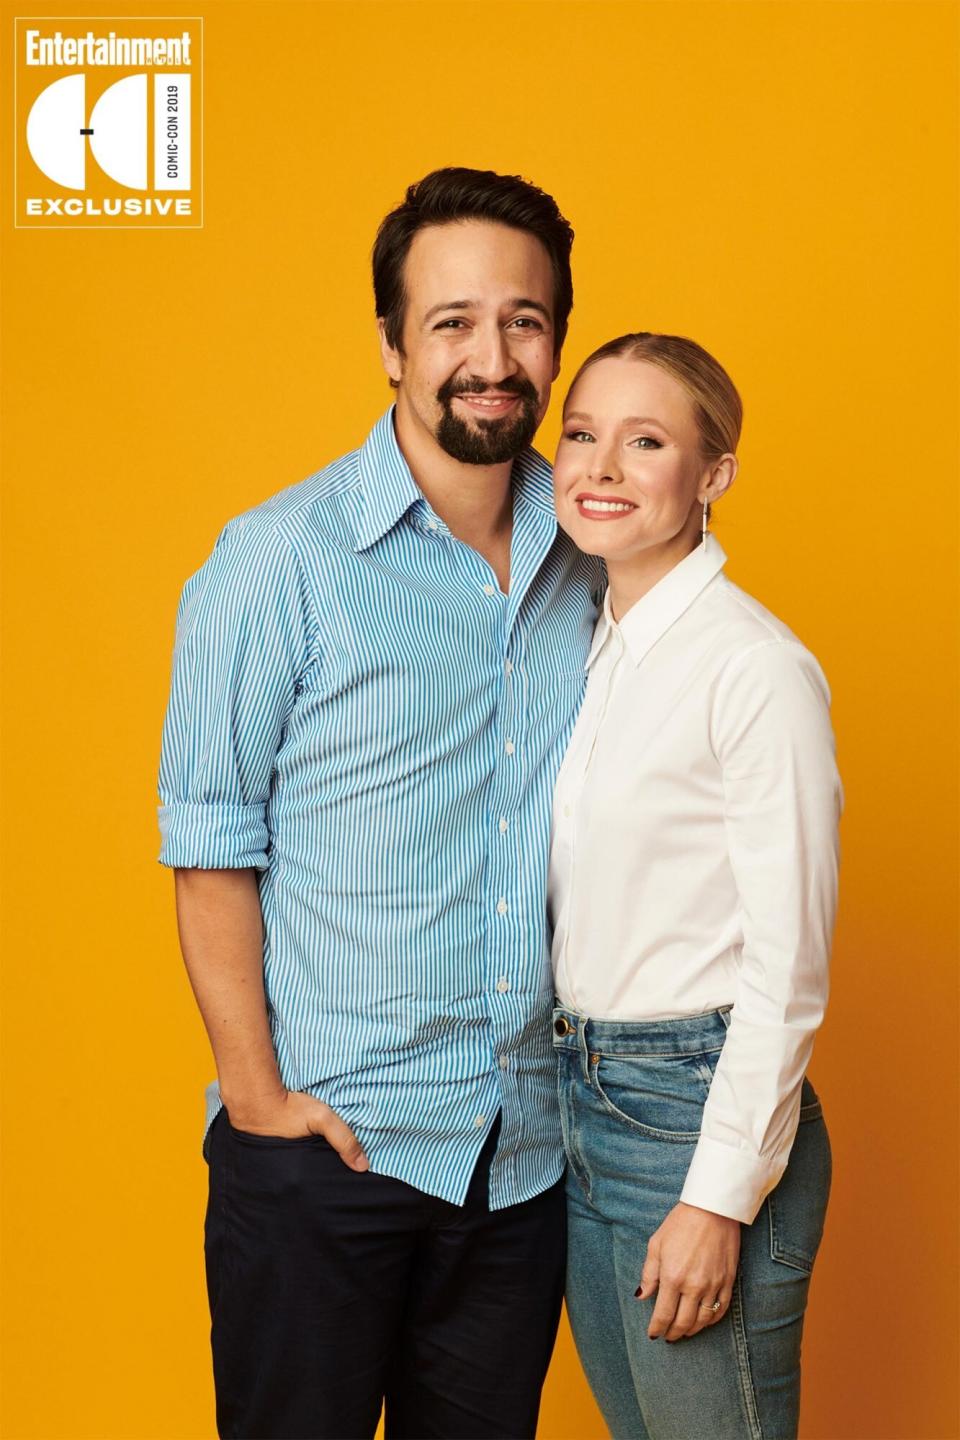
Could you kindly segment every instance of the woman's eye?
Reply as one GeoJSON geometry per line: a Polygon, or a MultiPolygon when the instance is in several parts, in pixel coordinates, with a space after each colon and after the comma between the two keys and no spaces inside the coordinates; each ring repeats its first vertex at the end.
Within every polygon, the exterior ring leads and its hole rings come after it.
{"type": "Polygon", "coordinates": [[[662,448],[661,442],[650,436],[641,436],[636,438],[629,443],[643,449],[650,448],[654,449],[658,448],[662,448]]]}
{"type": "Polygon", "coordinates": [[[588,442],[593,440],[592,436],[589,432],[581,430],[565,432],[564,437],[566,439],[582,443],[588,442]]]}

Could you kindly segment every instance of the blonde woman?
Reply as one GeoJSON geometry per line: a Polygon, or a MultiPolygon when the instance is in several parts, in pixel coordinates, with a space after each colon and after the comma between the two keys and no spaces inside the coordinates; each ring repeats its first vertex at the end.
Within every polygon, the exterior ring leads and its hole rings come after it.
{"type": "Polygon", "coordinates": [[[821,1236],[830,1182],[830,1147],[819,1101],[805,1073],[825,1004],[836,891],[841,787],[835,764],[827,683],[815,658],[779,619],[724,577],[725,554],[708,528],[711,508],[735,480],[742,406],[735,387],[718,362],[690,339],[641,333],[610,341],[586,360],[568,392],[554,475],[559,522],[583,551],[604,558],[610,582],[588,662],[588,691],[556,785],[549,883],[556,993],[554,1030],[568,1171],[568,1305],[578,1349],[593,1390],[615,1440],[782,1440],[797,1435],[801,1333],[811,1271],[821,1236]]]}

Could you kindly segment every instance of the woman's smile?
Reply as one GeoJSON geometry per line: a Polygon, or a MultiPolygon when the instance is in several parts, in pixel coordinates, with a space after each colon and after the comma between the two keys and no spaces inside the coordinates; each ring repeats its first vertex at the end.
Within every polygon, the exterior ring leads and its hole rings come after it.
{"type": "Polygon", "coordinates": [[[582,494],[575,497],[575,503],[578,513],[586,520],[604,522],[621,519],[626,515],[632,514],[638,506],[630,502],[619,499],[605,498],[591,494],[582,494]]]}

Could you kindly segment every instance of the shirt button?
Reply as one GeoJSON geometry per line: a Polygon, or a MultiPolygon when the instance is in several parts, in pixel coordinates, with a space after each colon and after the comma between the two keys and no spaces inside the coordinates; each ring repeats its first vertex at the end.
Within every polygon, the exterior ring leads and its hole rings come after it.
{"type": "Polygon", "coordinates": [[[571,808],[568,804],[563,806],[563,814],[565,818],[569,818],[571,814],[571,808]]]}
{"type": "Polygon", "coordinates": [[[515,746],[513,741],[508,739],[505,743],[505,751],[509,756],[515,753],[515,746]]]}
{"type": "Polygon", "coordinates": [[[508,821],[504,818],[500,818],[498,825],[499,831],[504,834],[508,829],[508,821]]]}
{"type": "Polygon", "coordinates": [[[432,531],[438,531],[438,523],[434,520],[429,520],[427,523],[427,528],[432,531]]]}
{"type": "Polygon", "coordinates": [[[509,1056],[503,1053],[499,1058],[500,1069],[505,1070],[509,1068],[509,1056]]]}
{"type": "Polygon", "coordinates": [[[505,977],[501,977],[497,982],[496,988],[499,993],[507,993],[510,989],[510,982],[505,977]]]}
{"type": "Polygon", "coordinates": [[[503,915],[507,913],[508,909],[507,901],[501,897],[497,903],[496,909],[498,914],[503,915]]]}
{"type": "Polygon", "coordinates": [[[485,1125],[486,1121],[486,1117],[483,1115],[478,1115],[475,1119],[474,1123],[476,1128],[481,1128],[485,1125]]]}
{"type": "Polygon", "coordinates": [[[494,586],[490,584],[483,585],[483,593],[488,596],[492,596],[495,595],[496,591],[494,586]]]}
{"type": "Polygon", "coordinates": [[[504,670],[506,675],[508,676],[512,674],[513,668],[513,662],[508,659],[505,661],[504,670]]]}

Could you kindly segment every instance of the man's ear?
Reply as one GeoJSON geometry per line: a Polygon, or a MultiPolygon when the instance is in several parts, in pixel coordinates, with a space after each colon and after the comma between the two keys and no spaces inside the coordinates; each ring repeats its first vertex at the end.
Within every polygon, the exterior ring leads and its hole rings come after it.
{"type": "Polygon", "coordinates": [[[561,367],[561,356],[560,352],[557,352],[554,357],[554,365],[552,375],[552,382],[556,381],[560,373],[561,367]]]}
{"type": "Polygon", "coordinates": [[[399,352],[390,345],[386,336],[384,317],[378,317],[377,324],[382,364],[389,378],[394,385],[398,384],[402,376],[402,360],[399,352]]]}

